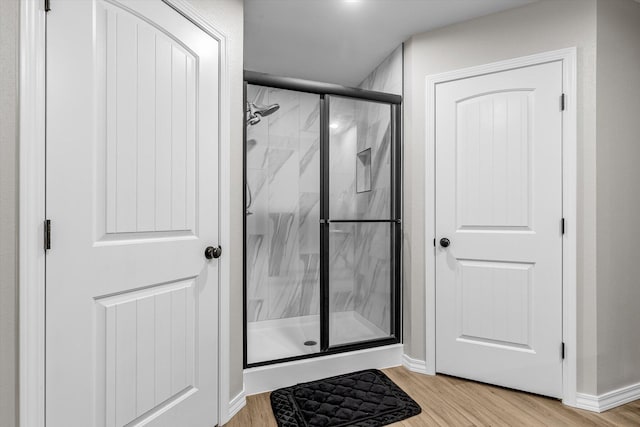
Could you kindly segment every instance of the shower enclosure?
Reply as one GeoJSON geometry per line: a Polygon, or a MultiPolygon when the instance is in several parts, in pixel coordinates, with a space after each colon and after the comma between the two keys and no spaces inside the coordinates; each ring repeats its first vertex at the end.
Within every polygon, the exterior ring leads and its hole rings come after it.
{"type": "Polygon", "coordinates": [[[400,142],[400,96],[249,72],[245,72],[245,192],[244,365],[248,367],[396,343],[400,336],[400,239],[401,233],[400,142]]]}

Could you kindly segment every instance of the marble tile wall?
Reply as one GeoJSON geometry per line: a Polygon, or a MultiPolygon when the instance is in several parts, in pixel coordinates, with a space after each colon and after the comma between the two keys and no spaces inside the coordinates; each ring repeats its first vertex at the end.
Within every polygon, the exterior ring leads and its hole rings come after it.
{"type": "Polygon", "coordinates": [[[389,93],[403,95],[403,45],[400,45],[390,54],[357,86],[363,89],[389,93]]]}
{"type": "Polygon", "coordinates": [[[354,292],[356,243],[354,238],[356,225],[353,223],[332,223],[329,228],[329,286],[330,290],[329,305],[330,313],[354,311],[355,307],[354,292]]]}
{"type": "MultiPolygon", "coordinates": [[[[356,109],[356,102],[352,99],[336,97],[330,97],[329,176],[329,203],[330,219],[357,219],[356,178],[356,159],[358,132],[355,119],[356,109]]],[[[354,311],[354,290],[356,266],[355,262],[356,244],[355,238],[356,226],[352,223],[332,223],[329,228],[329,309],[331,313],[350,311],[354,311]]]]}
{"type": "MultiPolygon", "coordinates": [[[[335,97],[331,97],[329,122],[333,125],[330,132],[329,197],[331,219],[390,219],[390,109],[388,105],[335,97]],[[357,153],[370,148],[371,156],[371,191],[356,193],[357,153]]],[[[389,272],[390,262],[388,224],[341,223],[331,224],[329,241],[330,257],[330,312],[356,311],[385,331],[389,331],[389,301],[390,277],[389,272]],[[380,244],[386,232],[387,241],[380,244]]]]}
{"type": "MultiPolygon", "coordinates": [[[[391,272],[390,227],[389,223],[357,223],[354,239],[357,247],[354,293],[354,306],[356,311],[376,326],[386,332],[390,333],[391,272]]],[[[356,120],[358,131],[357,151],[371,148],[371,192],[356,193],[358,216],[367,219],[391,219],[391,139],[390,106],[382,104],[367,103],[356,107],[356,120]]]]}
{"type": "MultiPolygon", "coordinates": [[[[392,255],[390,249],[391,225],[382,223],[362,223],[357,226],[354,239],[356,243],[356,266],[354,292],[354,307],[358,313],[385,332],[390,333],[391,305],[391,259],[392,255]]],[[[357,194],[358,212],[368,218],[390,218],[391,187],[390,177],[391,155],[391,132],[389,107],[374,103],[368,103],[356,108],[356,119],[358,130],[357,151],[372,147],[372,192],[357,194]]],[[[375,69],[363,81],[358,87],[365,89],[402,95],[403,80],[403,47],[399,46],[375,69]]]]}
{"type": "MultiPolygon", "coordinates": [[[[319,97],[311,94],[248,85],[247,100],[262,104],[280,104],[279,110],[256,125],[247,127],[247,178],[252,194],[251,214],[247,218],[247,288],[248,322],[318,314],[319,310],[319,135],[319,97]]],[[[390,219],[390,187],[390,109],[388,105],[331,97],[331,124],[335,123],[330,132],[330,216],[334,219],[390,219]],[[371,192],[356,193],[356,153],[371,148],[371,192]]],[[[390,236],[391,228],[388,223],[335,223],[330,226],[329,258],[331,295],[330,308],[331,312],[355,311],[386,332],[390,332],[391,272],[390,236]]],[[[402,94],[402,49],[401,45],[363,81],[360,88],[402,94]]]]}
{"type": "Polygon", "coordinates": [[[247,218],[247,316],[248,322],[319,314],[319,95],[248,85],[247,101],[267,105],[276,103],[280,105],[279,110],[261,120],[258,124],[247,127],[247,181],[250,189],[252,201],[247,218]]]}
{"type": "Polygon", "coordinates": [[[390,327],[391,311],[391,252],[390,248],[391,226],[387,223],[362,223],[357,226],[355,238],[357,243],[355,283],[354,290],[354,310],[387,334],[391,332],[390,327]]]}
{"type": "MultiPolygon", "coordinates": [[[[389,105],[337,97],[331,97],[330,108],[330,163],[329,167],[330,185],[330,218],[335,219],[391,219],[391,111],[389,105]],[[366,149],[371,149],[371,191],[356,193],[356,155],[366,149]]],[[[390,333],[391,305],[391,226],[387,223],[343,223],[330,225],[330,312],[355,311],[386,333],[390,333]]],[[[371,90],[402,94],[402,47],[400,46],[363,81],[360,87],[371,90]]]]}
{"type": "Polygon", "coordinates": [[[356,160],[358,133],[356,118],[356,101],[347,98],[331,97],[329,119],[330,124],[329,149],[329,210],[331,219],[352,219],[357,217],[356,180],[356,160]]]}

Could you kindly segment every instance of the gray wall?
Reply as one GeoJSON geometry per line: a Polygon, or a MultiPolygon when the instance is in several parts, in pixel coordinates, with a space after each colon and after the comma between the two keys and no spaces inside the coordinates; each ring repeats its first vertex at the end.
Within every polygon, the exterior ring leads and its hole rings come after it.
{"type": "Polygon", "coordinates": [[[543,0],[536,3],[496,14],[483,17],[411,37],[405,44],[405,112],[404,219],[405,231],[404,256],[405,348],[410,356],[421,360],[425,359],[424,270],[425,247],[430,248],[424,238],[424,202],[425,77],[432,74],[573,46],[578,47],[578,242],[578,391],[596,393],[596,267],[596,185],[596,134],[595,129],[596,101],[596,0],[543,0]]]}
{"type": "Polygon", "coordinates": [[[640,341],[638,335],[640,328],[640,265],[638,258],[640,251],[640,227],[638,223],[640,208],[640,119],[640,86],[637,81],[640,74],[640,4],[630,0],[599,0],[597,6],[597,163],[597,316],[598,378],[597,389],[598,395],[640,381],[640,341]]]}
{"type": "Polygon", "coordinates": [[[229,322],[231,326],[229,355],[230,365],[230,384],[229,395],[232,400],[243,388],[243,331],[242,306],[243,294],[243,207],[242,203],[243,187],[243,96],[243,50],[244,0],[187,0],[204,16],[228,36],[228,57],[231,97],[231,133],[230,138],[231,176],[230,215],[231,221],[230,246],[223,248],[225,256],[229,257],[231,262],[229,322]]]}
{"type": "Polygon", "coordinates": [[[9,427],[17,425],[17,241],[17,140],[18,118],[18,48],[19,4],[17,0],[0,0],[0,7],[0,426],[9,427]]]}

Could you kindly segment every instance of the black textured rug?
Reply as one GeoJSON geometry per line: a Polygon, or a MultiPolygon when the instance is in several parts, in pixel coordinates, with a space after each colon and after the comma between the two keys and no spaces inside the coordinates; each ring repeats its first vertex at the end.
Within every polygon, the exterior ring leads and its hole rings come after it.
{"type": "Polygon", "coordinates": [[[352,373],[301,384],[276,390],[270,396],[272,408],[279,427],[309,427],[313,426],[332,427],[354,426],[365,427],[384,426],[421,413],[421,407],[383,373],[377,370],[365,370],[352,373]]]}

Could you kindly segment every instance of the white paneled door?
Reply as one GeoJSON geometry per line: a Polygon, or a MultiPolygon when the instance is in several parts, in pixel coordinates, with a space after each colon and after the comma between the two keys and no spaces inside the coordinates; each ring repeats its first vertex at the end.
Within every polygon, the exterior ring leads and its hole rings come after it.
{"type": "Polygon", "coordinates": [[[47,17],[47,215],[52,224],[51,247],[46,256],[46,422],[48,427],[78,427],[167,426],[211,427],[218,423],[218,260],[205,258],[205,248],[218,243],[218,158],[219,46],[216,40],[160,0],[55,0],[47,17]]]}
{"type": "Polygon", "coordinates": [[[559,61],[441,83],[436,89],[436,369],[443,373],[555,397],[562,396],[562,156],[562,116],[560,99],[562,92],[562,63],[559,61]]]}

